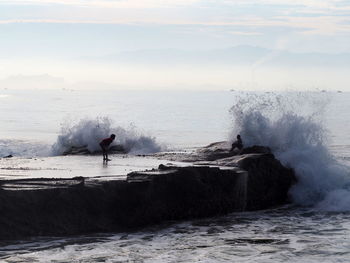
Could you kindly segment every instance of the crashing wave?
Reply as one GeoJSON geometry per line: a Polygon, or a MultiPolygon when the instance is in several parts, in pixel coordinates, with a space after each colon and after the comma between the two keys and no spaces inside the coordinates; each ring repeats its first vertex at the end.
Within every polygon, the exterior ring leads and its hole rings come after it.
{"type": "Polygon", "coordinates": [[[324,110],[329,102],[329,98],[318,94],[306,93],[269,93],[253,94],[245,93],[237,96],[237,100],[231,109],[234,125],[231,137],[239,133],[243,138],[245,146],[260,145],[269,146],[278,159],[285,165],[291,167],[295,170],[299,182],[291,189],[290,194],[296,204],[310,206],[327,211],[350,211],[350,169],[336,160],[328,150],[327,143],[329,137],[322,120],[324,110]]]}
{"type": "Polygon", "coordinates": [[[99,143],[103,138],[109,137],[112,133],[116,135],[116,139],[112,144],[121,145],[126,152],[134,154],[145,154],[154,153],[160,151],[161,147],[153,137],[146,136],[138,132],[135,127],[132,126],[127,129],[120,127],[113,127],[110,118],[104,117],[103,118],[89,119],[83,119],[75,124],[67,123],[61,127],[61,133],[58,137],[56,142],[52,147],[52,151],[54,155],[61,155],[73,147],[86,147],[90,153],[97,152],[101,150],[99,143]]]}

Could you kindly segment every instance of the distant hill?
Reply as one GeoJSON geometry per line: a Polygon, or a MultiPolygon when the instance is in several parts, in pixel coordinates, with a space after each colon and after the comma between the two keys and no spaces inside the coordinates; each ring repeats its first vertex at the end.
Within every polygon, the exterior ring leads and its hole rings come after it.
{"type": "Polygon", "coordinates": [[[40,88],[61,88],[65,83],[64,79],[59,77],[54,77],[48,74],[32,75],[24,75],[20,74],[18,75],[14,75],[0,80],[1,86],[1,87],[6,88],[35,88],[33,89],[40,88]]]}

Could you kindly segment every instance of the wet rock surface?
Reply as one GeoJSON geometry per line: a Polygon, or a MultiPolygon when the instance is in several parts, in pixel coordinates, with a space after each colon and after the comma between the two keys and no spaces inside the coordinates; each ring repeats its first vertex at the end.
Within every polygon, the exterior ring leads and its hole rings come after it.
{"type": "Polygon", "coordinates": [[[237,155],[228,151],[227,143],[221,142],[200,149],[194,153],[168,155],[174,159],[179,160],[196,161],[187,167],[180,167],[168,165],[161,165],[156,169],[140,172],[129,173],[126,180],[113,180],[105,181],[92,178],[48,179],[2,181],[0,185],[0,239],[14,239],[28,236],[47,235],[68,235],[92,232],[125,231],[170,220],[180,220],[220,215],[238,211],[248,211],[264,209],[288,203],[288,190],[295,181],[293,170],[285,167],[270,153],[252,153],[237,155]]]}
{"type": "MultiPolygon", "coordinates": [[[[95,154],[99,154],[102,152],[100,151],[96,152],[92,152],[86,147],[88,146],[72,146],[67,150],[63,152],[63,155],[82,155],[95,154]]],[[[126,154],[128,151],[121,145],[111,145],[113,146],[109,147],[109,152],[112,154],[126,154]]]]}

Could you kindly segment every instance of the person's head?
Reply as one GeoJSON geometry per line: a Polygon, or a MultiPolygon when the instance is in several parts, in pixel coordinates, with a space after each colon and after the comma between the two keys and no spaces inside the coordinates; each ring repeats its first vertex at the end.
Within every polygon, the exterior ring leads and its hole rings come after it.
{"type": "Polygon", "coordinates": [[[114,140],[116,136],[114,135],[116,134],[111,134],[110,138],[112,138],[114,140]]]}
{"type": "Polygon", "coordinates": [[[238,139],[242,138],[241,137],[238,133],[237,138],[238,139]]]}

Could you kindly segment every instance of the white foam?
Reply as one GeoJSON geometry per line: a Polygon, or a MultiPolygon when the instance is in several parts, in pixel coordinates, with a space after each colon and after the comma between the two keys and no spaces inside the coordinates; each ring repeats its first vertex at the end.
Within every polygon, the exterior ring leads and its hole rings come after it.
{"type": "Polygon", "coordinates": [[[143,135],[133,126],[128,127],[127,129],[113,126],[112,119],[105,117],[99,117],[94,119],[85,118],[80,120],[76,123],[66,122],[61,129],[61,133],[58,137],[56,142],[52,147],[52,154],[59,155],[74,146],[86,146],[89,151],[92,152],[100,151],[99,142],[103,139],[110,136],[112,133],[116,135],[116,140],[112,143],[122,145],[129,153],[136,154],[145,154],[157,152],[161,150],[161,146],[157,144],[156,140],[154,137],[143,135]]]}
{"type": "Polygon", "coordinates": [[[250,146],[255,144],[269,146],[278,159],[285,165],[291,167],[295,170],[299,182],[289,191],[295,203],[302,205],[312,205],[319,209],[330,211],[350,211],[350,191],[350,169],[340,163],[332,156],[327,147],[328,133],[324,127],[322,118],[324,110],[330,99],[321,94],[309,93],[291,93],[277,94],[273,93],[251,94],[246,93],[237,96],[237,100],[231,110],[234,122],[232,138],[238,133],[242,136],[245,146],[250,146]]]}

